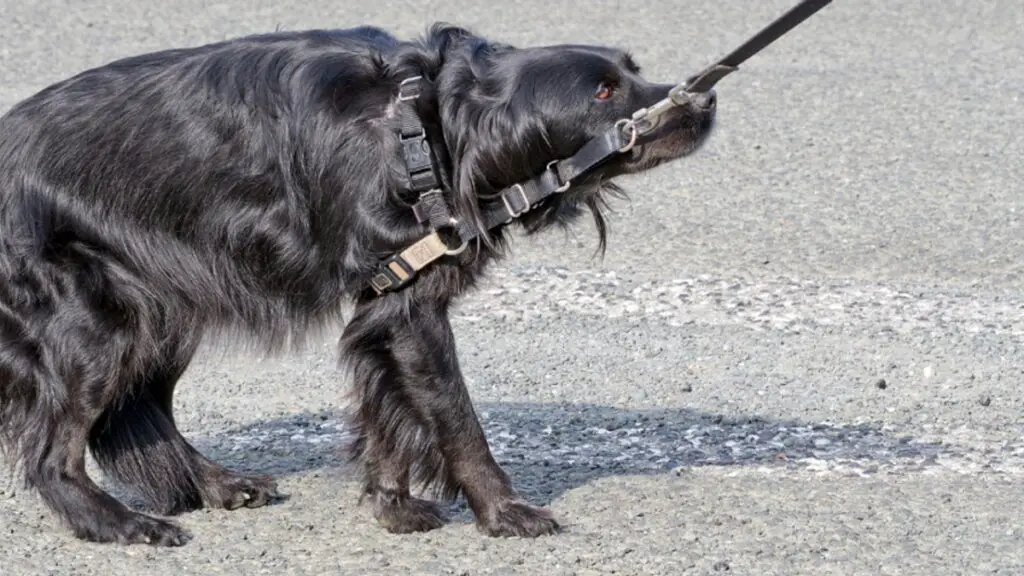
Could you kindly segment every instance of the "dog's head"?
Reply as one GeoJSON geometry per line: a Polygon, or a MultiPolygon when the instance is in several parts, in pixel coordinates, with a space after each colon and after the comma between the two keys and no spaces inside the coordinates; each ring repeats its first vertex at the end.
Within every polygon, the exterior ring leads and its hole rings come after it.
{"type": "MultiPolygon", "coordinates": [[[[603,46],[563,45],[521,48],[486,41],[460,28],[438,28],[433,31],[439,54],[444,54],[436,85],[440,120],[450,154],[457,207],[463,217],[480,215],[475,209],[497,191],[540,174],[550,162],[573,156],[585,143],[614,127],[618,121],[665,98],[674,84],[656,84],[642,77],[638,64],[623,50],[603,46]]],[[[715,94],[711,92],[695,97],[690,104],[668,110],[657,129],[640,138],[631,149],[608,160],[564,193],[554,195],[520,219],[529,231],[537,231],[553,224],[565,225],[586,208],[592,212],[600,233],[601,249],[605,243],[605,224],[602,214],[604,192],[621,192],[610,180],[621,175],[643,171],[694,152],[711,132],[716,110],[715,94]]]]}
{"type": "MultiPolygon", "coordinates": [[[[648,107],[665,98],[674,85],[653,83],[643,77],[639,66],[628,52],[610,47],[578,45],[559,45],[506,51],[496,55],[491,73],[502,80],[503,108],[510,120],[524,113],[536,119],[550,146],[545,158],[536,161],[554,160],[570,156],[589,140],[602,134],[640,109],[648,107]]],[[[712,128],[716,110],[716,97],[712,91],[693,99],[688,105],[670,109],[657,130],[644,136],[627,153],[614,157],[594,174],[607,178],[642,171],[689,154],[698,148],[712,128]]]]}

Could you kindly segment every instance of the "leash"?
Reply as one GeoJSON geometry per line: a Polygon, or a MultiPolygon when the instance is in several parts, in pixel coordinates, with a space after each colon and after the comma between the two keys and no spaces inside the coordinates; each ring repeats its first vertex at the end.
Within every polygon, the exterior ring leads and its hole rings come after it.
{"type": "MultiPolygon", "coordinates": [[[[740,65],[830,3],[833,0],[803,0],[723,58],[671,89],[664,99],[616,122],[613,127],[589,141],[572,156],[550,162],[541,173],[532,178],[505,188],[494,196],[501,200],[482,209],[485,231],[506,224],[528,212],[549,196],[565,192],[581,177],[611,158],[631,150],[640,137],[656,129],[665,113],[674,107],[686,105],[693,94],[706,92],[740,65]]],[[[420,97],[423,77],[415,76],[401,81],[398,91],[401,125],[400,141],[409,177],[408,186],[420,197],[412,209],[419,223],[429,227],[431,232],[402,251],[392,254],[380,262],[369,283],[378,295],[402,289],[414,280],[420,270],[442,257],[460,255],[482,231],[454,217],[441,189],[434,156],[424,128],[411,102],[420,97]],[[441,236],[443,230],[453,230],[462,242],[451,249],[441,236]]]]}
{"type": "Polygon", "coordinates": [[[619,120],[624,128],[638,130],[640,135],[646,134],[658,127],[660,117],[671,108],[687,104],[690,100],[690,95],[707,92],[727,75],[737,70],[739,65],[758,53],[801,23],[828,5],[833,0],[803,0],[760,31],[728,55],[670,90],[666,98],[648,107],[636,111],[629,120],[619,120]]]}

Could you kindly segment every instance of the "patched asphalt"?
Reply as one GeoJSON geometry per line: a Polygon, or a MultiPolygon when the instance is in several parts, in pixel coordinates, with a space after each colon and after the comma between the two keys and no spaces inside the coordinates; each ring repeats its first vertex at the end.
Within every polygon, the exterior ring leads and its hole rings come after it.
{"type": "MultiPolygon", "coordinates": [[[[624,181],[631,200],[616,203],[608,255],[596,260],[592,227],[516,240],[513,257],[494,270],[486,286],[459,306],[454,317],[464,371],[495,454],[527,498],[551,507],[567,528],[559,535],[532,540],[487,538],[476,531],[462,501],[451,505],[451,523],[431,533],[395,537],[376,526],[339,451],[345,440],[340,405],[346,384],[335,369],[332,337],[284,359],[206,351],[179,387],[176,410],[181,428],[205,453],[230,466],[275,474],[289,500],[258,510],[196,512],[177,518],[194,539],[177,549],[93,545],[75,541],[18,485],[0,476],[0,574],[32,574],[477,574],[1024,575],[1024,324],[1023,67],[1024,13],[1012,2],[837,1],[720,83],[717,133],[695,158],[624,181]]],[[[631,48],[649,77],[667,81],[686,77],[723,54],[791,6],[791,2],[524,2],[490,5],[482,1],[286,4],[257,1],[135,3],[0,1],[0,110],[67,75],[121,56],[269,30],[378,24],[403,35],[419,34],[432,20],[448,20],[516,45],[585,41],[631,48]]]]}

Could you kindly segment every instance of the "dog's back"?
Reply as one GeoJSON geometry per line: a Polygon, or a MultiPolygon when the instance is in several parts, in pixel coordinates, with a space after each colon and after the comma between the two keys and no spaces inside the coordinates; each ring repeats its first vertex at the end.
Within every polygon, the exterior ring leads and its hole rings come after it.
{"type": "Polygon", "coordinates": [[[274,308],[274,298],[305,294],[304,311],[293,311],[291,321],[336,303],[338,292],[324,293],[324,286],[337,285],[344,248],[322,233],[345,225],[344,187],[349,183],[316,181],[363,159],[339,154],[356,126],[338,127],[334,116],[347,114],[343,106],[374,106],[374,83],[379,74],[379,51],[393,49],[396,40],[375,28],[273,34],[122,59],[64,80],[17,104],[0,119],[0,260],[7,261],[0,271],[9,287],[17,284],[9,271],[16,263],[90,276],[105,299],[133,298],[119,291],[135,277],[146,277],[146,298],[180,302],[198,313],[268,331],[285,310],[274,308]],[[345,97],[327,101],[328,86],[345,97]]]}

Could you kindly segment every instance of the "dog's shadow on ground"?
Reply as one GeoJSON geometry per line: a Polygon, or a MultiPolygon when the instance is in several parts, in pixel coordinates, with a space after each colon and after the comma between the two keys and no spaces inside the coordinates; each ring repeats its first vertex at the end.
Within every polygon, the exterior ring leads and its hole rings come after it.
{"type": "MultiPolygon", "coordinates": [[[[574,489],[600,478],[612,476],[672,474],[703,466],[762,466],[834,469],[851,474],[880,474],[894,465],[913,468],[932,466],[947,448],[864,425],[844,425],[758,419],[729,419],[686,409],[628,410],[584,404],[480,404],[477,409],[496,458],[528,500],[543,505],[574,489]]],[[[216,460],[239,470],[272,474],[280,478],[328,468],[339,483],[355,480],[355,471],[348,466],[343,448],[350,437],[341,412],[305,413],[204,436],[192,435],[195,446],[216,460]]]]}

